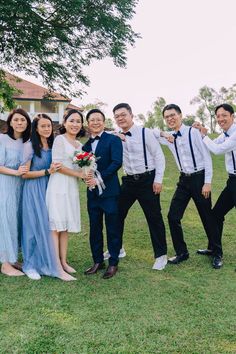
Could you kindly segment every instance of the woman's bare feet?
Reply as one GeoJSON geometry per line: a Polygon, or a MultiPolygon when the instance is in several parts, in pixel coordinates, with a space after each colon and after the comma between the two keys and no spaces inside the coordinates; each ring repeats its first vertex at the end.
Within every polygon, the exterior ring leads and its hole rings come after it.
{"type": "Polygon", "coordinates": [[[1,267],[1,273],[9,276],[21,276],[25,275],[24,273],[19,270],[15,268],[9,263],[3,263],[1,267]]]}
{"type": "Polygon", "coordinates": [[[64,264],[62,264],[62,266],[65,272],[70,273],[76,273],[76,270],[70,266],[66,263],[64,264]]]}
{"type": "Polygon", "coordinates": [[[77,279],[66,272],[65,271],[61,271],[59,276],[59,280],[60,279],[64,281],[72,281],[77,280],[77,279]]]}

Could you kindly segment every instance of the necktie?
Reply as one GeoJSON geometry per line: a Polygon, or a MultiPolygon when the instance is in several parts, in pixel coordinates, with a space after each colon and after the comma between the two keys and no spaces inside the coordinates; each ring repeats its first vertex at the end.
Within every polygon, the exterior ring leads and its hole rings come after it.
{"type": "Polygon", "coordinates": [[[129,131],[127,132],[122,132],[120,133],[126,136],[132,136],[131,132],[129,131]]]}
{"type": "Polygon", "coordinates": [[[182,136],[181,132],[179,130],[178,132],[171,134],[173,135],[176,140],[178,136],[182,136]]]}
{"type": "Polygon", "coordinates": [[[226,132],[224,132],[225,137],[229,137],[229,134],[226,132]]]}
{"type": "Polygon", "coordinates": [[[91,136],[90,141],[91,145],[95,140],[100,140],[100,136],[97,136],[93,138],[91,136]]]}

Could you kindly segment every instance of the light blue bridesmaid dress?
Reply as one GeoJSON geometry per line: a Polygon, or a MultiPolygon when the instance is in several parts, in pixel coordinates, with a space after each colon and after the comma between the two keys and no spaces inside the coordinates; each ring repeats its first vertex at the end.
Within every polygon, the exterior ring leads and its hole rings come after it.
{"type": "MultiPolygon", "coordinates": [[[[21,217],[21,203],[20,205],[23,181],[21,177],[8,175],[0,173],[0,263],[6,263],[4,262],[14,263],[17,261],[18,255],[18,241],[20,237],[21,217]]],[[[17,170],[22,162],[23,150],[24,145],[22,139],[15,140],[11,138],[6,134],[0,134],[0,165],[8,168],[17,170]]]]}
{"type": "MultiPolygon", "coordinates": [[[[22,206],[22,217],[23,221],[22,234],[23,272],[35,269],[40,275],[44,275],[57,277],[59,273],[58,272],[52,236],[49,229],[48,214],[45,199],[47,186],[49,178],[48,176],[41,177],[25,180],[23,191],[22,206]]],[[[36,171],[50,168],[52,158],[50,149],[47,150],[41,149],[41,158],[34,154],[31,143],[27,143],[24,154],[24,160],[31,160],[31,171],[36,171]]]]}

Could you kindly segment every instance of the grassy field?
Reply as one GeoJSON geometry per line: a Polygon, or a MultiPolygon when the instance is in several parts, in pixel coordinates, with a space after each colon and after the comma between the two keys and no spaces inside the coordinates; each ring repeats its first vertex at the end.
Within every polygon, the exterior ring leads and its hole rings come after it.
{"type": "MultiPolygon", "coordinates": [[[[185,237],[190,253],[190,260],[177,266],[168,265],[165,270],[160,272],[152,270],[153,260],[151,245],[145,220],[139,206],[135,204],[131,210],[127,219],[124,238],[127,257],[121,261],[117,276],[109,280],[101,280],[101,274],[89,277],[84,276],[83,272],[91,263],[91,258],[88,240],[88,220],[86,209],[85,187],[81,182],[80,187],[82,214],[82,233],[70,237],[69,260],[77,270],[77,282],[65,283],[59,280],[45,277],[39,281],[31,281],[27,277],[11,278],[0,275],[0,353],[68,353],[91,354],[186,353],[236,353],[236,275],[235,271],[236,261],[236,239],[235,235],[236,215],[234,210],[227,216],[223,239],[224,253],[224,267],[220,270],[213,270],[209,258],[196,255],[196,249],[207,245],[206,238],[194,205],[190,203],[183,221],[185,237]]],[[[178,176],[174,161],[166,149],[167,166],[161,200],[167,229],[168,251],[169,257],[174,254],[166,218],[170,202],[178,176]]],[[[216,157],[214,163],[213,201],[215,201],[223,187],[227,178],[225,170],[223,157],[216,157]]]]}

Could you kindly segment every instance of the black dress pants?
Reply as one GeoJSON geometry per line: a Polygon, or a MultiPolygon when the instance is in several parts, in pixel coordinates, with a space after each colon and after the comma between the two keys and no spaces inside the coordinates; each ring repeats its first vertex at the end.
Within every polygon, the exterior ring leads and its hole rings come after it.
{"type": "Polygon", "coordinates": [[[222,238],[224,219],[225,221],[225,215],[234,207],[236,207],[236,176],[229,176],[229,178],[227,181],[226,187],[224,189],[221,193],[213,209],[213,213],[214,215],[219,229],[220,239],[222,238]]]}
{"type": "Polygon", "coordinates": [[[171,203],[168,215],[168,219],[173,245],[177,255],[188,252],[186,242],[185,244],[181,221],[182,217],[191,198],[192,198],[196,206],[203,225],[207,236],[208,237],[209,249],[212,249],[214,255],[222,255],[222,250],[219,233],[211,207],[211,197],[205,199],[202,193],[202,188],[204,184],[204,173],[196,174],[189,176],[180,175],[179,181],[177,184],[177,188],[173,197],[171,203]]]}
{"type": "Polygon", "coordinates": [[[166,240],[165,227],[162,216],[160,202],[160,195],[155,195],[153,191],[153,184],[155,173],[155,171],[151,171],[150,174],[144,174],[137,179],[132,176],[123,176],[122,178],[121,193],[119,199],[119,211],[121,227],[121,233],[123,236],[124,226],[124,221],[126,217],[129,210],[136,200],[138,201],[145,215],[148,225],[153,248],[154,252],[154,257],[156,258],[161,256],[167,254],[167,247],[166,240]]]}

